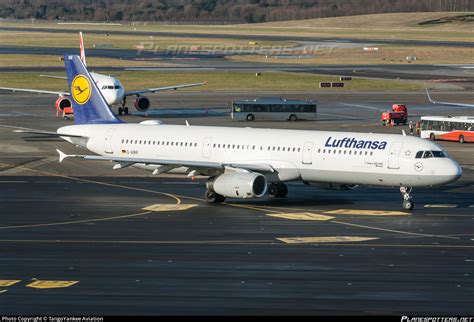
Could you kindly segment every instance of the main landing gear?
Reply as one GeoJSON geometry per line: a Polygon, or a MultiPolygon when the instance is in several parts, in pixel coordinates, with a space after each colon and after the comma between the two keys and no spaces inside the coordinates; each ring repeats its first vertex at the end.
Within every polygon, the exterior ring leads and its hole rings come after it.
{"type": "Polygon", "coordinates": [[[403,199],[403,202],[402,207],[407,210],[411,210],[414,208],[414,204],[412,200],[410,199],[412,198],[411,196],[412,188],[410,187],[402,187],[404,186],[400,187],[400,191],[402,195],[403,199]]]}
{"type": "Polygon", "coordinates": [[[225,201],[226,197],[216,193],[212,191],[206,190],[205,195],[205,200],[209,203],[221,203],[225,201]]]}
{"type": "Polygon", "coordinates": [[[281,182],[277,182],[279,183],[273,183],[269,184],[268,189],[269,194],[271,197],[278,198],[282,198],[286,197],[288,193],[288,189],[286,184],[281,182]]]}
{"type": "Polygon", "coordinates": [[[119,107],[118,109],[118,113],[120,116],[123,115],[127,115],[129,114],[129,110],[128,107],[119,107]]]}

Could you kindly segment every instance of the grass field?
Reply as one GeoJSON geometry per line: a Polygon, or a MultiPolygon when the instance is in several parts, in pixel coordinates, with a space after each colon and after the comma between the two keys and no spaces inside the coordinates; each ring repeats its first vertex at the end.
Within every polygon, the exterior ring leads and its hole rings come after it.
{"type": "MultiPolygon", "coordinates": [[[[221,39],[170,37],[161,37],[134,35],[117,35],[104,33],[102,34],[88,34],[86,30],[83,32],[85,48],[92,48],[96,45],[108,45],[112,49],[135,49],[137,45],[144,43],[149,46],[150,42],[153,49],[157,47],[161,49],[172,48],[177,46],[194,48],[198,50],[204,47],[215,46],[228,46],[245,48],[246,49],[255,47],[248,44],[253,40],[250,36],[248,40],[230,39],[221,39]]],[[[19,46],[54,47],[75,48],[79,48],[79,35],[74,35],[70,33],[30,32],[24,32],[11,31],[0,33],[0,45],[19,46]]],[[[271,46],[292,46],[296,44],[290,42],[268,41],[258,42],[258,47],[263,48],[267,48],[271,46]]]]}
{"type": "Polygon", "coordinates": [[[398,39],[460,41],[474,42],[474,26],[472,22],[460,22],[436,24],[419,24],[427,21],[445,17],[449,17],[470,14],[465,12],[430,12],[428,13],[403,13],[366,15],[330,18],[277,22],[270,23],[216,26],[202,25],[168,25],[139,23],[141,24],[125,24],[117,26],[105,25],[88,25],[62,24],[39,22],[32,23],[28,21],[19,23],[11,22],[1,22],[0,27],[4,26],[85,30],[91,29],[102,30],[143,31],[177,32],[198,33],[227,34],[261,35],[282,35],[328,37],[342,37],[380,39],[398,39]]]}
{"type": "MultiPolygon", "coordinates": [[[[256,77],[254,73],[244,72],[176,72],[171,73],[150,71],[146,72],[114,72],[119,78],[127,90],[131,90],[162,86],[208,81],[208,86],[191,88],[184,90],[197,91],[280,91],[284,92],[293,91],[320,91],[320,90],[337,92],[343,90],[362,90],[369,91],[392,90],[420,90],[424,88],[421,84],[412,82],[379,80],[356,78],[346,83],[343,89],[332,88],[328,89],[319,89],[319,82],[338,81],[337,77],[321,75],[298,73],[272,72],[263,73],[261,77],[256,77]]],[[[66,90],[67,85],[64,80],[48,80],[47,82],[36,73],[1,73],[0,78],[0,86],[5,87],[31,88],[49,90],[66,90]]]]}
{"type": "Polygon", "coordinates": [[[316,52],[309,58],[276,58],[272,56],[252,55],[228,56],[227,59],[242,61],[268,63],[297,64],[307,65],[342,64],[423,64],[474,64],[474,49],[470,48],[437,47],[423,46],[376,46],[380,50],[369,52],[363,51],[362,46],[358,48],[343,48],[323,49],[316,52]],[[407,61],[407,57],[416,57],[417,60],[407,61]]]}
{"type": "MultiPolygon", "coordinates": [[[[40,67],[65,66],[59,55],[32,55],[0,54],[0,66],[5,67],[40,67]]],[[[141,66],[164,67],[172,67],[181,66],[178,64],[165,63],[160,61],[141,61],[125,60],[110,58],[92,57],[88,56],[87,59],[88,66],[95,67],[104,67],[141,66]]]]}

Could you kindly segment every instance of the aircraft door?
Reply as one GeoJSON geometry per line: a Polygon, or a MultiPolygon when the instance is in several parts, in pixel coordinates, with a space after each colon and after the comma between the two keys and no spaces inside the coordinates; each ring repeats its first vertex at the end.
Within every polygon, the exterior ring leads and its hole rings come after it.
{"type": "Polygon", "coordinates": [[[205,138],[203,143],[202,150],[202,156],[205,158],[210,158],[211,152],[212,138],[208,137],[209,138],[205,138]]]}
{"type": "Polygon", "coordinates": [[[108,129],[105,136],[105,152],[111,154],[113,154],[113,146],[112,144],[114,129],[108,129]]]}
{"type": "Polygon", "coordinates": [[[313,143],[311,142],[306,142],[304,145],[302,153],[302,163],[305,164],[312,164],[312,155],[313,143]]]}
{"type": "Polygon", "coordinates": [[[398,169],[400,168],[399,163],[399,157],[401,149],[401,148],[403,144],[402,142],[395,142],[391,145],[389,153],[388,166],[389,169],[398,169]]]}

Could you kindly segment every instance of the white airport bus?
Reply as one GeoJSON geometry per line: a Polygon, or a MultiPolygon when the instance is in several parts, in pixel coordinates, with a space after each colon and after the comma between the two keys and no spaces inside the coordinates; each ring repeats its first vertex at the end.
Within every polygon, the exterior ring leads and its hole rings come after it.
{"type": "Polygon", "coordinates": [[[317,105],[315,101],[307,100],[285,100],[287,99],[277,98],[258,98],[251,100],[233,101],[231,116],[233,120],[244,120],[248,121],[261,120],[288,120],[292,121],[301,120],[317,120],[317,105]]]}
{"type": "Polygon", "coordinates": [[[468,142],[474,142],[474,117],[464,116],[423,116],[421,119],[421,129],[420,134],[421,138],[426,138],[432,140],[440,140],[457,141],[461,143],[468,142]]]}

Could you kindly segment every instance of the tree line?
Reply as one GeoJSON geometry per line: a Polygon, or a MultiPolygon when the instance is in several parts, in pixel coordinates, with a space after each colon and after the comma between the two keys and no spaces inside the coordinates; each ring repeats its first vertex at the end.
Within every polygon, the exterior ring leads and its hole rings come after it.
{"type": "Polygon", "coordinates": [[[0,0],[0,18],[29,19],[75,21],[146,21],[174,23],[255,23],[273,21],[293,20],[377,13],[451,11],[474,11],[474,1],[470,0],[224,0],[86,0],[0,0]]]}

